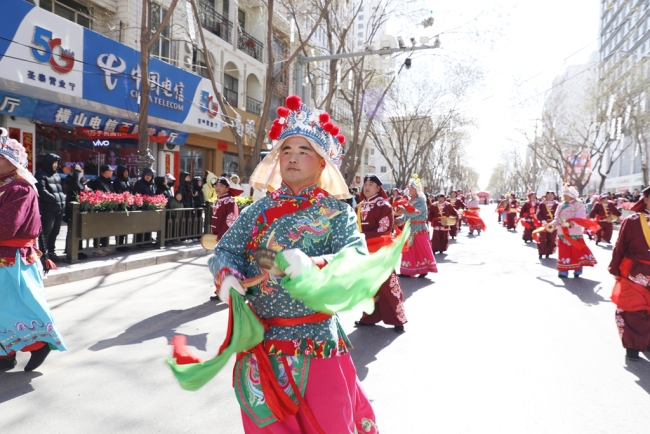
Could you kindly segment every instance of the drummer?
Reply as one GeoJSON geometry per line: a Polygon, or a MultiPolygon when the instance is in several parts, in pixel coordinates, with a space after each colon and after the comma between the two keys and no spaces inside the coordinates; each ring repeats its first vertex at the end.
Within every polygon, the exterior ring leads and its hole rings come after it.
{"type": "Polygon", "coordinates": [[[589,215],[589,217],[596,220],[600,226],[602,228],[596,232],[595,237],[597,246],[602,240],[611,245],[611,240],[613,232],[613,222],[619,219],[622,213],[616,207],[613,202],[609,202],[607,195],[601,195],[598,202],[595,203],[589,215]]]}
{"type": "Polygon", "coordinates": [[[438,200],[429,206],[428,219],[433,228],[433,232],[431,240],[432,249],[434,253],[439,252],[441,254],[448,249],[450,242],[450,226],[455,226],[459,216],[457,210],[448,202],[444,193],[440,193],[436,196],[438,200]]]}

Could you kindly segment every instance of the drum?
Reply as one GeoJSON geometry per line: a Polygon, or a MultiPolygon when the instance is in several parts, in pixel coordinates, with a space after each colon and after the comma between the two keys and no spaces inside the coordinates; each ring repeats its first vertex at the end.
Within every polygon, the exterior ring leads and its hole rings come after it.
{"type": "Polygon", "coordinates": [[[607,217],[607,221],[611,223],[618,221],[619,217],[615,215],[610,215],[607,217]]]}
{"type": "Polygon", "coordinates": [[[218,240],[217,235],[209,234],[204,234],[201,238],[201,243],[202,247],[208,250],[213,250],[216,246],[218,242],[218,240]]]}
{"type": "Polygon", "coordinates": [[[509,211],[509,213],[517,213],[518,211],[518,209],[516,208],[510,208],[509,211]]]}
{"type": "Polygon", "coordinates": [[[441,220],[441,224],[444,226],[453,226],[457,224],[457,218],[453,217],[442,217],[441,220]]]}

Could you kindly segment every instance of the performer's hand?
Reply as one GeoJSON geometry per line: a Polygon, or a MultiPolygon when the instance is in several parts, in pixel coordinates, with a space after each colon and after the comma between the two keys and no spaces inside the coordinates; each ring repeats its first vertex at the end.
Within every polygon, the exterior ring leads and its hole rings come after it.
{"type": "Polygon", "coordinates": [[[234,289],[243,296],[246,294],[246,290],[241,285],[239,281],[235,276],[229,275],[224,278],[219,289],[218,294],[219,298],[225,303],[228,303],[229,299],[230,289],[234,289]]]}
{"type": "Polygon", "coordinates": [[[289,249],[281,252],[281,254],[285,261],[289,264],[283,271],[292,279],[294,279],[298,277],[307,270],[315,266],[315,265],[311,258],[299,249],[289,249]]]}
{"type": "Polygon", "coordinates": [[[563,227],[569,228],[571,227],[571,223],[569,222],[564,222],[560,225],[563,227]]]}

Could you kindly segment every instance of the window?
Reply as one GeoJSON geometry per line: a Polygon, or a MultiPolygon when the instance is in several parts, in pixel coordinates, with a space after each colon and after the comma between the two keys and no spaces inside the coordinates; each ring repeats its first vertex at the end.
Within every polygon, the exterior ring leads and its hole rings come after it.
{"type": "Polygon", "coordinates": [[[245,28],[246,20],[246,14],[243,10],[239,9],[238,10],[238,23],[241,30],[245,31],[246,27],[245,28]]]}
{"type": "Polygon", "coordinates": [[[380,169],[380,173],[387,173],[387,167],[385,166],[381,166],[380,169]]]}
{"type": "Polygon", "coordinates": [[[364,7],[362,5],[359,9],[359,12],[363,12],[364,11],[364,7]]]}
{"type": "Polygon", "coordinates": [[[366,148],[364,151],[364,164],[367,165],[369,164],[369,149],[366,148]]]}
{"type": "Polygon", "coordinates": [[[224,95],[229,104],[233,107],[238,107],[238,79],[231,76],[227,74],[224,74],[224,95]]]}
{"type": "Polygon", "coordinates": [[[358,25],[358,29],[363,29],[364,27],[363,23],[361,23],[358,25]]]}
{"type": "Polygon", "coordinates": [[[374,155],[375,154],[375,150],[376,149],[372,148],[370,150],[370,155],[374,155]]]}
{"type": "MultiPolygon", "coordinates": [[[[151,52],[151,56],[170,63],[171,58],[170,54],[171,40],[171,18],[165,27],[162,31],[158,40],[156,40],[152,46],[151,52]]],[[[162,21],[167,12],[167,9],[156,3],[151,3],[151,34],[155,33],[159,25],[162,21]]]]}
{"type": "Polygon", "coordinates": [[[364,41],[360,40],[357,42],[357,46],[363,46],[363,42],[364,41]]]}
{"type": "Polygon", "coordinates": [[[363,15],[359,15],[358,18],[359,21],[363,21],[364,17],[363,15]]]}
{"type": "Polygon", "coordinates": [[[40,0],[39,5],[40,7],[66,19],[87,28],[91,29],[90,14],[90,10],[85,6],[73,0],[40,0]]]}
{"type": "Polygon", "coordinates": [[[358,32],[358,37],[363,38],[364,32],[358,32]]]}
{"type": "Polygon", "coordinates": [[[229,0],[223,0],[223,6],[222,11],[223,15],[227,18],[229,18],[229,11],[230,7],[229,4],[229,0]]]}

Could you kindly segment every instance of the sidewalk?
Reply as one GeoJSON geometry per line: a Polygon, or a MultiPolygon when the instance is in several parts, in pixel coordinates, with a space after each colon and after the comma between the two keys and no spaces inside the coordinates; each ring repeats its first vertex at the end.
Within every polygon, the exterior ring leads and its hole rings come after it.
{"type": "MultiPolygon", "coordinates": [[[[63,262],[57,262],[58,270],[53,270],[48,273],[44,282],[45,287],[83,280],[92,277],[103,276],[111,274],[159,264],[177,261],[188,258],[212,254],[212,251],[204,249],[198,241],[194,243],[174,245],[164,249],[148,248],[140,249],[134,248],[127,252],[118,252],[104,257],[92,256],[74,264],[63,262]]],[[[55,251],[58,256],[64,257],[64,250],[67,231],[67,226],[62,224],[61,230],[57,238],[55,251]]]]}

